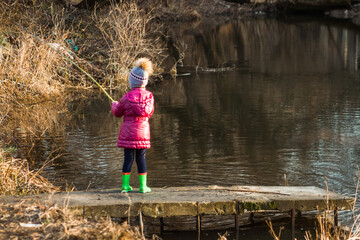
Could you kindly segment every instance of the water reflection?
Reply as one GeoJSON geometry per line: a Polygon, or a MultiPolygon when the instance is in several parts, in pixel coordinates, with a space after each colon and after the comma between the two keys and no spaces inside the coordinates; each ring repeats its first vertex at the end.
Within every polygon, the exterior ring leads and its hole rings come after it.
{"type": "MultiPolygon", "coordinates": [[[[155,112],[151,121],[152,147],[147,154],[149,174],[149,185],[155,187],[217,184],[222,185],[283,185],[283,177],[286,173],[290,185],[312,185],[325,187],[324,176],[328,176],[330,189],[350,195],[354,193],[353,177],[360,158],[360,114],[359,77],[357,71],[359,48],[359,33],[351,29],[332,25],[321,20],[290,19],[286,21],[270,19],[237,20],[220,25],[213,24],[203,25],[194,30],[179,30],[176,34],[187,46],[187,54],[183,62],[185,66],[235,66],[234,70],[226,72],[192,72],[192,76],[163,81],[150,87],[155,96],[155,112]]],[[[36,147],[34,152],[45,155],[54,148],[59,148],[64,155],[57,160],[45,173],[60,184],[71,182],[79,189],[120,187],[123,151],[115,147],[120,121],[111,115],[109,102],[105,99],[99,98],[81,107],[74,107],[74,121],[65,134],[44,139],[36,147]]],[[[137,187],[137,178],[133,177],[130,182],[137,187]]],[[[118,92],[116,99],[121,98],[118,92]]],[[[137,168],[133,167],[134,175],[137,168]]]]}
{"type": "MultiPolygon", "coordinates": [[[[322,18],[296,17],[278,20],[274,19],[253,19],[226,23],[218,26],[213,22],[199,26],[195,31],[184,30],[181,37],[178,41],[185,41],[188,50],[185,59],[186,64],[194,66],[201,64],[207,66],[220,66],[229,63],[247,62],[252,70],[266,74],[302,74],[326,74],[346,70],[353,72],[358,69],[359,49],[359,36],[355,28],[345,25],[339,25],[335,20],[334,24],[322,18]]],[[[175,39],[178,33],[178,29],[169,32],[175,39]]]]}
{"type": "MultiPolygon", "coordinates": [[[[324,176],[328,174],[330,183],[337,190],[344,192],[344,184],[353,184],[352,178],[355,165],[345,167],[347,162],[356,161],[356,156],[350,156],[360,145],[358,132],[359,121],[358,110],[348,111],[348,105],[341,104],[350,90],[355,97],[359,89],[349,89],[330,83],[337,80],[329,77],[323,80],[321,76],[308,77],[292,85],[287,77],[279,76],[254,77],[253,73],[242,73],[239,79],[239,71],[215,75],[200,75],[196,77],[163,83],[162,90],[177,86],[181,91],[187,90],[181,101],[173,107],[169,103],[169,98],[173,101],[176,96],[165,91],[158,97],[159,101],[158,113],[153,120],[153,134],[159,138],[154,137],[153,149],[160,149],[166,159],[161,166],[162,170],[169,173],[168,165],[174,176],[174,184],[181,185],[185,182],[175,180],[180,175],[187,176],[193,182],[200,184],[249,184],[272,185],[283,184],[282,175],[287,174],[291,185],[311,185],[324,186],[324,176]],[[344,176],[348,176],[349,182],[344,183],[344,176]]],[[[356,109],[359,98],[352,105],[356,109]]]]}

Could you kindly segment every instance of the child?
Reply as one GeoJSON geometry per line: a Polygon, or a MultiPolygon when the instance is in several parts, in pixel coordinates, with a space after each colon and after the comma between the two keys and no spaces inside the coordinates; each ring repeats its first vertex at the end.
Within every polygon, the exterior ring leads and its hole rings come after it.
{"type": "Polygon", "coordinates": [[[152,190],[147,185],[147,174],[145,158],[146,149],[150,148],[150,128],[148,120],[152,115],[154,110],[154,101],[153,94],[145,89],[148,82],[149,75],[151,75],[153,71],[151,61],[146,58],[141,58],[136,61],[135,66],[131,71],[129,77],[129,83],[132,90],[121,98],[120,102],[114,101],[111,107],[112,113],[117,117],[124,116],[116,146],[124,148],[124,161],[122,173],[122,186],[121,190],[124,192],[132,191],[132,187],[129,184],[131,168],[135,157],[138,170],[140,186],[138,190],[142,193],[150,192],[152,190]]]}

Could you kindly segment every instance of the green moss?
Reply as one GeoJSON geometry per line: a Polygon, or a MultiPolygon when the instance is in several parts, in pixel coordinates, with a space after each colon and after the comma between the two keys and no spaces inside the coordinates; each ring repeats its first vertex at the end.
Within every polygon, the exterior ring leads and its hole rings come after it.
{"type": "Polygon", "coordinates": [[[245,210],[250,211],[262,210],[262,208],[261,203],[251,202],[241,202],[239,206],[240,212],[244,212],[245,210]]]}
{"type": "Polygon", "coordinates": [[[276,202],[269,202],[268,205],[270,210],[276,210],[277,208],[276,202]]]}
{"type": "Polygon", "coordinates": [[[276,202],[263,203],[261,202],[243,202],[239,203],[239,212],[250,211],[267,210],[276,210],[277,208],[276,202]]]}

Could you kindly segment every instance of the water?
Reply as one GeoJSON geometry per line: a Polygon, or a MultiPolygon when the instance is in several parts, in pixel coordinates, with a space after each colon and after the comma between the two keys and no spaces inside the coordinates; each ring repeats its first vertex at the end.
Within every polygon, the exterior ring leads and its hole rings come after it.
{"type": "MultiPolygon", "coordinates": [[[[284,174],[290,185],[312,185],[325,188],[325,175],[330,190],[354,196],[356,169],[360,160],[360,120],[359,31],[351,25],[343,25],[321,18],[302,18],[298,17],[284,20],[264,19],[239,20],[219,24],[214,22],[198,26],[194,29],[177,28],[169,33],[187,53],[179,72],[191,72],[190,76],[179,77],[149,86],[155,97],[155,112],[151,120],[152,148],[147,151],[147,159],[150,187],[206,185],[284,185],[284,174]],[[195,67],[231,67],[231,71],[215,72],[195,71],[195,67]]],[[[73,106],[74,120],[62,135],[45,137],[34,149],[34,153],[43,158],[56,148],[62,153],[46,171],[45,175],[58,184],[72,183],[76,189],[100,189],[120,187],[123,154],[121,149],[116,148],[116,140],[121,121],[111,115],[109,101],[103,96],[81,106],[73,106]]],[[[130,180],[132,185],[137,186],[136,167],[133,166],[134,177],[130,180]]],[[[116,99],[121,98],[121,93],[114,93],[116,99]]]]}

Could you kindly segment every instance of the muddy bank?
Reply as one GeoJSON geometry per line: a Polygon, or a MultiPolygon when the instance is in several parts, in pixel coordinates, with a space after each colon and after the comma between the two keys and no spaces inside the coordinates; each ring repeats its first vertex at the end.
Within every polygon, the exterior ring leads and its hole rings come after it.
{"type": "Polygon", "coordinates": [[[197,21],[201,19],[207,19],[220,18],[230,19],[242,17],[247,17],[268,14],[274,14],[279,13],[276,5],[272,4],[253,4],[249,2],[238,3],[219,0],[198,1],[192,0],[179,1],[173,0],[175,1],[161,1],[156,4],[150,3],[147,1],[138,1],[139,6],[147,12],[153,11],[152,12],[156,21],[161,22],[176,22],[197,21]]]}
{"type": "MultiPolygon", "coordinates": [[[[343,18],[357,18],[359,5],[359,0],[353,0],[348,1],[344,0],[321,0],[317,1],[301,0],[297,1],[263,0],[210,0],[206,1],[186,0],[159,0],[153,1],[137,0],[136,3],[144,10],[149,13],[159,22],[181,22],[196,21],[200,19],[217,17],[234,18],[263,15],[296,14],[321,14],[330,15],[343,18]]],[[[69,4],[81,8],[91,8],[95,6],[105,6],[109,4],[109,0],[61,0],[69,4]]]]}
{"type": "MultiPolygon", "coordinates": [[[[147,12],[151,12],[156,22],[165,23],[167,27],[169,23],[176,23],[181,26],[181,22],[192,22],[193,25],[201,20],[207,22],[220,22],[238,18],[267,17],[283,17],[287,18],[296,15],[322,16],[333,19],[334,21],[341,20],[342,23],[352,25],[355,27],[360,27],[360,5],[357,0],[353,1],[334,1],[330,0],[322,1],[310,1],[304,0],[295,2],[277,1],[251,0],[227,0],[210,0],[206,1],[186,0],[181,1],[175,0],[159,0],[151,4],[143,0],[139,0],[138,5],[147,12]]],[[[174,28],[180,28],[178,26],[174,28]]]]}

